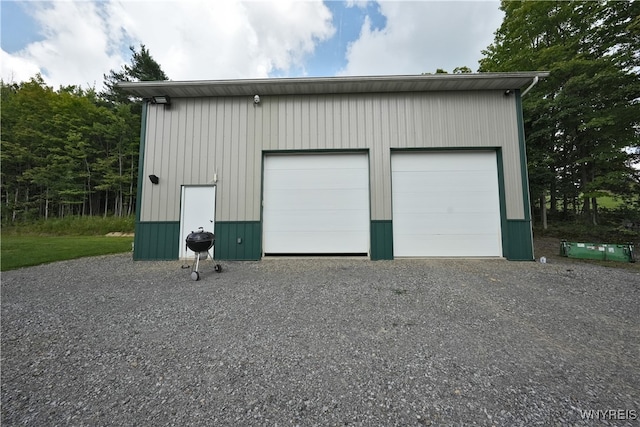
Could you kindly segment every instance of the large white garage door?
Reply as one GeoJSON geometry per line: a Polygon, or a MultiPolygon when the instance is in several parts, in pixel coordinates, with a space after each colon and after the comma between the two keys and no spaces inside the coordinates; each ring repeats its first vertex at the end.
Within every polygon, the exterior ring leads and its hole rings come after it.
{"type": "Polygon", "coordinates": [[[295,155],[267,155],[264,160],[263,215],[264,238],[263,249],[265,254],[367,254],[369,250],[369,183],[368,158],[366,154],[330,154],[295,155]]]}
{"type": "Polygon", "coordinates": [[[474,151],[468,152],[452,152],[392,153],[392,188],[394,257],[465,257],[502,256],[500,209],[496,156],[495,152],[474,151]]]}

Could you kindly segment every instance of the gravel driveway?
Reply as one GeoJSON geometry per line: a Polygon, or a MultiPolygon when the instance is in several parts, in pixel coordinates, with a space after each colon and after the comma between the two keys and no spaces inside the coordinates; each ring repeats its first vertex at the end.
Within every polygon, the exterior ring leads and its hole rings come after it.
{"type": "Polygon", "coordinates": [[[640,424],[640,272],[575,263],[510,262],[498,260],[414,260],[374,261],[354,259],[279,259],[256,262],[225,262],[222,274],[214,273],[210,261],[201,268],[202,280],[194,283],[179,262],[133,262],[128,254],[69,261],[2,273],[1,425],[146,426],[360,425],[364,426],[545,425],[636,425],[640,424]]]}

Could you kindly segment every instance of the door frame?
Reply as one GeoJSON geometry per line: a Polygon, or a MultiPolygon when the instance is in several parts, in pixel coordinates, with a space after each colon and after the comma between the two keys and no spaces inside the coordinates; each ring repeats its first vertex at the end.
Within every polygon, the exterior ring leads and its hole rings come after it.
{"type": "MultiPolygon", "coordinates": [[[[217,187],[214,183],[213,185],[181,185],[180,196],[180,212],[179,231],[178,254],[178,259],[184,259],[194,256],[193,252],[187,248],[185,243],[186,237],[190,232],[195,230],[185,224],[185,215],[187,212],[186,194],[189,189],[209,189],[213,190],[213,196],[212,205],[213,209],[209,218],[206,218],[207,223],[198,226],[204,227],[205,231],[209,231],[215,233],[215,220],[217,191],[217,187]]],[[[202,217],[205,217],[204,213],[202,217]]],[[[215,244],[213,250],[215,249],[215,244]]]]}

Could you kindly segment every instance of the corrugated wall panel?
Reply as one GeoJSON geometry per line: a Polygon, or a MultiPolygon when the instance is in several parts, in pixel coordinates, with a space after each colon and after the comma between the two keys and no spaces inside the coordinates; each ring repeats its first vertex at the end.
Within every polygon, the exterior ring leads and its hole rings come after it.
{"type": "Polygon", "coordinates": [[[497,92],[446,92],[287,96],[263,96],[260,105],[254,105],[252,97],[233,97],[174,99],[170,108],[149,104],[147,121],[144,169],[146,175],[154,173],[160,177],[160,184],[152,186],[145,176],[141,209],[141,221],[174,221],[179,219],[180,186],[184,184],[211,184],[216,172],[218,181],[216,221],[260,221],[262,151],[285,150],[368,149],[370,159],[372,220],[391,220],[390,149],[414,148],[489,147],[502,147],[504,167],[507,218],[524,219],[515,99],[497,92]]]}

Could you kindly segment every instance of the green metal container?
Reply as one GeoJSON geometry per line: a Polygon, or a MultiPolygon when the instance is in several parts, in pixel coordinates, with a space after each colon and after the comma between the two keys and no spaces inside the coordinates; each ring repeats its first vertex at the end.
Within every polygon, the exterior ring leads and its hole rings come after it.
{"type": "Polygon", "coordinates": [[[563,240],[560,245],[560,254],[566,257],[580,259],[589,259],[610,261],[631,262],[635,262],[635,258],[634,247],[632,243],[620,245],[621,244],[582,243],[567,242],[563,240]]]}

